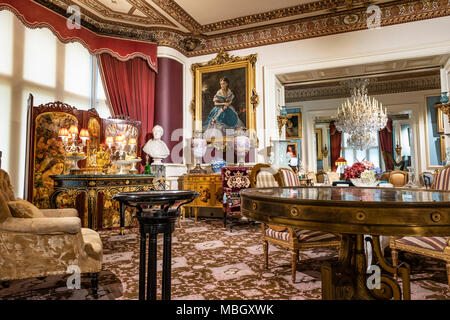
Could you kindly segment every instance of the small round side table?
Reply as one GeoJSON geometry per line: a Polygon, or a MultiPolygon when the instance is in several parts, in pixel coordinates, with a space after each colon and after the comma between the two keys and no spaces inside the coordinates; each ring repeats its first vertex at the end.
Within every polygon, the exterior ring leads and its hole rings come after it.
{"type": "Polygon", "coordinates": [[[140,253],[139,276],[139,300],[156,300],[157,272],[157,234],[164,233],[163,258],[162,283],[162,300],[170,300],[171,286],[171,250],[172,234],[175,228],[175,223],[180,214],[178,209],[183,205],[189,203],[199,196],[199,193],[194,191],[165,191],[120,192],[112,198],[119,201],[121,205],[133,207],[137,209],[136,217],[139,221],[140,233],[140,253]],[[159,205],[160,209],[142,209],[144,205],[154,206],[159,205]],[[147,235],[149,239],[148,260],[146,259],[147,235]],[[168,209],[176,203],[180,203],[174,211],[168,209]],[[147,262],[147,290],[145,290],[146,279],[145,268],[147,262]]]}

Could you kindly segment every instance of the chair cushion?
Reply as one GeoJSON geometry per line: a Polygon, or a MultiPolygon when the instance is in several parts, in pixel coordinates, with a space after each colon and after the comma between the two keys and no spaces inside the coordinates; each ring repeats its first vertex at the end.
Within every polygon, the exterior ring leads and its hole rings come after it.
{"type": "Polygon", "coordinates": [[[279,186],[273,174],[267,171],[263,171],[259,172],[256,178],[256,186],[257,188],[272,187],[277,187],[279,186]]]}
{"type": "Polygon", "coordinates": [[[402,244],[416,247],[430,250],[442,252],[447,245],[448,237],[427,237],[411,236],[407,236],[409,237],[404,237],[400,239],[396,239],[395,241],[402,244]]]}
{"type": "Polygon", "coordinates": [[[89,256],[97,260],[101,260],[103,252],[102,243],[100,236],[97,232],[91,229],[86,228],[82,228],[81,231],[85,247],[85,251],[87,252],[89,256]]]}
{"type": "MultiPolygon", "coordinates": [[[[339,241],[339,237],[331,233],[324,232],[320,231],[315,231],[303,229],[295,229],[295,235],[300,242],[314,242],[335,241],[339,241]]],[[[270,227],[265,230],[266,236],[288,242],[290,239],[290,235],[288,231],[276,231],[270,227]]]]}
{"type": "Polygon", "coordinates": [[[292,170],[286,169],[280,169],[284,183],[285,186],[288,187],[295,187],[300,185],[300,182],[298,177],[292,170]]]}
{"type": "Polygon", "coordinates": [[[16,218],[43,218],[45,217],[38,208],[31,203],[25,200],[17,200],[15,201],[8,201],[8,205],[10,209],[12,216],[16,218]]]}

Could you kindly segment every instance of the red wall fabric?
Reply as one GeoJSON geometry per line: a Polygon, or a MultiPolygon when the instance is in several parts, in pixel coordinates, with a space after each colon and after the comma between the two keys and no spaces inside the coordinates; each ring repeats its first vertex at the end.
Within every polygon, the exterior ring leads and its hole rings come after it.
{"type": "Polygon", "coordinates": [[[75,41],[80,42],[92,55],[96,55],[107,52],[119,59],[125,61],[137,57],[141,57],[147,61],[149,66],[157,72],[157,46],[155,43],[126,39],[117,38],[109,36],[105,36],[97,34],[88,29],[83,27],[71,29],[67,27],[68,19],[65,17],[31,0],[0,0],[0,10],[6,9],[12,12],[28,27],[32,28],[41,27],[45,27],[51,30],[60,41],[65,43],[75,41]]]}
{"type": "Polygon", "coordinates": [[[338,157],[340,157],[342,138],[341,139],[342,133],[338,131],[333,121],[330,124],[330,145],[331,167],[334,172],[338,169],[335,163],[338,157]]]}
{"type": "Polygon", "coordinates": [[[183,122],[183,65],[177,61],[173,59],[163,57],[158,59],[158,73],[155,82],[155,102],[154,125],[159,125],[163,127],[164,133],[162,139],[167,145],[172,154],[168,157],[162,161],[166,163],[183,163],[183,151],[182,144],[183,138],[182,134],[183,122]],[[172,141],[172,133],[174,133],[173,139],[176,141],[172,141]],[[174,149],[174,155],[172,153],[174,149]]]}
{"type": "Polygon", "coordinates": [[[145,144],[147,138],[153,127],[154,121],[155,74],[155,72],[150,68],[145,60],[139,57],[125,62],[119,60],[108,54],[101,54],[99,57],[100,67],[102,78],[107,95],[115,115],[121,114],[142,122],[142,130],[140,140],[141,149],[145,144]]]}
{"type": "MultiPolygon", "coordinates": [[[[393,156],[393,139],[392,120],[388,119],[387,123],[385,128],[384,128],[378,132],[379,136],[379,141],[381,152],[390,152],[393,156]]],[[[392,170],[394,169],[394,165],[389,157],[385,157],[383,153],[383,156],[386,170],[392,170]]]]}

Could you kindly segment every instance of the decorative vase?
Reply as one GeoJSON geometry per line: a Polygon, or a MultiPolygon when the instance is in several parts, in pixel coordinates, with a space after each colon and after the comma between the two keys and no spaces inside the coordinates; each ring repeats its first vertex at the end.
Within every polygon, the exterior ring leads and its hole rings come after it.
{"type": "Polygon", "coordinates": [[[225,166],[226,165],[226,161],[220,158],[216,157],[211,161],[211,167],[213,171],[214,172],[216,173],[221,172],[221,168],[225,166]]]}
{"type": "Polygon", "coordinates": [[[441,97],[440,103],[441,102],[443,104],[447,104],[449,101],[449,99],[447,95],[447,92],[442,92],[441,97]]]}

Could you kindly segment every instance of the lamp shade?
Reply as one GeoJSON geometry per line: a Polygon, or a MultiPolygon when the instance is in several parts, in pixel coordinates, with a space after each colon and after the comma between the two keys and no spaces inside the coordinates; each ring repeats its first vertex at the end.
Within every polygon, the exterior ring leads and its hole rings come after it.
{"type": "Polygon", "coordinates": [[[79,131],[78,132],[78,127],[74,126],[76,125],[71,125],[69,129],[69,133],[73,135],[78,135],[79,131]]]}
{"type": "Polygon", "coordinates": [[[247,136],[243,136],[243,135],[241,136],[237,136],[235,139],[235,147],[237,152],[245,152],[249,150],[250,148],[250,140],[247,136]]]}
{"type": "Polygon", "coordinates": [[[82,139],[89,140],[89,131],[86,129],[81,129],[80,134],[80,138],[82,139]]]}
{"type": "Polygon", "coordinates": [[[112,145],[114,142],[114,140],[112,136],[107,136],[105,140],[105,143],[108,145],[112,145]]]}
{"type": "Polygon", "coordinates": [[[137,143],[137,142],[136,138],[133,137],[129,139],[129,145],[136,145],[137,143]]]}
{"type": "Polygon", "coordinates": [[[335,164],[336,166],[345,165],[347,164],[347,162],[343,157],[339,157],[335,162],[335,164]]]}
{"type": "Polygon", "coordinates": [[[58,136],[61,137],[67,137],[69,136],[69,132],[67,128],[60,128],[59,131],[58,136]]]}
{"type": "Polygon", "coordinates": [[[192,148],[194,156],[194,157],[199,158],[204,157],[202,156],[206,153],[207,145],[206,140],[202,138],[194,138],[192,141],[192,148]]]}

